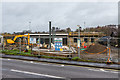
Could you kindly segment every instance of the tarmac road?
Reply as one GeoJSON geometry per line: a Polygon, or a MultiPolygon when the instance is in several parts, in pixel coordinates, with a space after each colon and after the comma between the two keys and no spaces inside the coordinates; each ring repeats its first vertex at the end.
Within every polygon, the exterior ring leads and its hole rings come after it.
{"type": "MultiPolygon", "coordinates": [[[[6,59],[2,58],[2,77],[4,78],[51,78],[62,79],[79,78],[118,78],[118,71],[116,70],[114,70],[98,68],[85,67],[79,66],[66,65],[60,64],[47,63],[39,62],[28,61],[20,60],[10,59],[6,59]]],[[[49,80],[51,79],[47,79],[49,80]]]]}

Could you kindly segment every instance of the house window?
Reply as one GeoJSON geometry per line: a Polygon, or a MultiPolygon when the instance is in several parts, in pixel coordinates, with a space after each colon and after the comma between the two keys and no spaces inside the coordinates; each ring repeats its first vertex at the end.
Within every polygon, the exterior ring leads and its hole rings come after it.
{"type": "Polygon", "coordinates": [[[84,38],[84,42],[88,43],[86,42],[88,42],[88,38],[84,38]]]}
{"type": "Polygon", "coordinates": [[[77,38],[74,38],[74,42],[77,43],[77,38]]]}

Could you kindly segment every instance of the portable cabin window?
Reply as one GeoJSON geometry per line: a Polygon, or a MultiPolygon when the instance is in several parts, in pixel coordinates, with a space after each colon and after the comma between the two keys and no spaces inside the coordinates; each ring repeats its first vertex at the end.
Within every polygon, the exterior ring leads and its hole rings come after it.
{"type": "Polygon", "coordinates": [[[45,41],[45,38],[40,38],[40,42],[42,45],[45,41]]]}
{"type": "Polygon", "coordinates": [[[63,45],[67,45],[67,38],[63,38],[63,45]]]}
{"type": "Polygon", "coordinates": [[[74,38],[74,42],[77,43],[77,38],[74,38]]]}
{"type": "Polygon", "coordinates": [[[49,44],[49,38],[45,38],[45,44],[49,44]]]}
{"type": "Polygon", "coordinates": [[[88,42],[88,38],[84,38],[84,42],[88,43],[86,42],[88,42]]]}
{"type": "Polygon", "coordinates": [[[39,43],[39,38],[36,38],[36,42],[39,43]]]}
{"type": "Polygon", "coordinates": [[[93,38],[91,38],[91,43],[93,43],[95,39],[93,38]]]}

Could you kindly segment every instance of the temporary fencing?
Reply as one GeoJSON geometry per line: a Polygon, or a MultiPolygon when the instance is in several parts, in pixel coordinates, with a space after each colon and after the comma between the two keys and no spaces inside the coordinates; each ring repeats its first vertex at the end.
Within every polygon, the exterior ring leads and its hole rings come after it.
{"type": "Polygon", "coordinates": [[[89,60],[101,62],[109,62],[107,61],[111,62],[111,61],[116,63],[120,62],[117,60],[119,60],[118,53],[119,55],[118,51],[120,48],[118,48],[118,41],[117,43],[118,39],[116,38],[109,38],[109,40],[107,39],[102,40],[101,38],[101,40],[99,39],[98,38],[99,41],[94,42],[94,45],[92,45],[92,44],[87,47],[86,49],[81,51],[80,54],[80,58],[85,60],[89,60]]]}
{"type": "MultiPolygon", "coordinates": [[[[81,41],[80,57],[81,59],[86,60],[90,60],[94,61],[103,62],[110,61],[112,59],[113,62],[118,62],[118,48],[116,47],[117,45],[117,39],[113,38],[115,39],[111,39],[108,43],[108,40],[106,39],[104,40],[97,38],[96,41],[92,42],[88,40],[87,42],[81,41]],[[84,47],[85,46],[87,47],[84,47]]],[[[5,47],[5,49],[17,49],[22,51],[26,50],[26,49],[29,45],[29,49],[32,50],[34,49],[33,53],[36,55],[36,54],[39,55],[54,56],[54,57],[58,56],[63,57],[69,57],[71,58],[78,57],[78,49],[76,45],[77,43],[76,44],[72,43],[72,39],[67,46],[66,44],[66,46],[69,48],[65,51],[66,50],[60,51],[54,51],[54,49],[52,50],[53,49],[48,49],[48,47],[42,49],[38,48],[40,47],[36,45],[38,44],[32,44],[28,45],[26,41],[16,42],[14,43],[18,46],[11,45],[10,43],[10,45],[5,47]],[[36,51],[34,48],[36,48],[37,47],[36,51]],[[74,45],[76,46],[73,46],[74,45]]]]}

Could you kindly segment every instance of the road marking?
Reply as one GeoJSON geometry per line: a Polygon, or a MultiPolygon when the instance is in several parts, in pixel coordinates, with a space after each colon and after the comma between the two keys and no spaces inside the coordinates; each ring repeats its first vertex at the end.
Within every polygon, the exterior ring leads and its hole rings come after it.
{"type": "Polygon", "coordinates": [[[66,65],[59,65],[57,64],[55,65],[47,63],[43,64],[44,63],[39,63],[31,61],[24,61],[22,62],[29,63],[42,65],[53,66],[60,67],[64,67],[66,65]]]}
{"type": "MultiPolygon", "coordinates": [[[[67,67],[75,67],[86,68],[84,69],[88,68],[86,69],[93,68],[91,67],[80,66],[76,66],[74,65],[75,66],[71,65],[66,65],[62,64],[64,65],[57,64],[53,65],[53,64],[54,63],[49,63],[45,64],[47,63],[43,64],[43,61],[42,63],[40,62],[28,61],[20,60],[14,59],[10,59],[0,58],[0,59],[5,60],[18,61],[22,61],[23,62],[36,64],[44,65],[53,66],[59,67],[63,67],[63,65],[67,67]],[[51,64],[52,64],[52,65],[51,65],[51,64]]],[[[118,70],[109,69],[101,70],[103,69],[98,70],[94,69],[90,69],[90,70],[95,71],[102,71],[107,72],[109,72],[104,70],[118,71],[118,70]]],[[[115,73],[117,73],[116,71],[115,73]]],[[[99,69],[99,68],[98,67],[98,69],[99,69]]],[[[113,73],[114,73],[114,72],[113,71],[113,73]]]]}
{"type": "Polygon", "coordinates": [[[103,69],[89,69],[87,70],[98,71],[107,72],[109,72],[103,69]]]}
{"type": "Polygon", "coordinates": [[[37,64],[44,65],[49,65],[49,64],[37,63],[38,62],[28,61],[24,61],[22,62],[29,63],[37,64]]]}
{"type": "Polygon", "coordinates": [[[103,70],[105,69],[99,69],[104,72],[108,72],[110,71],[103,70]]]}
{"type": "Polygon", "coordinates": [[[29,63],[35,63],[32,61],[24,61],[22,62],[29,63]]]}
{"type": "Polygon", "coordinates": [[[10,59],[2,58],[2,60],[6,60],[17,61],[22,61],[22,60],[10,59]]]}
{"type": "Polygon", "coordinates": [[[6,60],[10,60],[12,59],[8,59],[6,60]]]}
{"type": "Polygon", "coordinates": [[[33,63],[33,61],[30,61],[30,63],[33,63]]]}
{"type": "Polygon", "coordinates": [[[51,66],[62,67],[60,66],[64,67],[66,65],[62,65],[56,64],[55,65],[50,63],[44,63],[31,61],[26,61],[13,59],[1,59],[4,60],[8,60],[17,61],[21,61],[27,63],[37,64],[42,65],[46,65],[51,66]]]}
{"type": "Polygon", "coordinates": [[[93,69],[89,69],[87,70],[96,71],[101,71],[99,70],[93,69]]]}
{"type": "Polygon", "coordinates": [[[60,65],[63,67],[64,67],[64,65],[60,65]]]}
{"type": "Polygon", "coordinates": [[[23,61],[23,62],[27,63],[31,63],[28,61],[23,61]]]}
{"type": "Polygon", "coordinates": [[[42,76],[54,78],[64,78],[62,77],[54,76],[45,74],[41,74],[32,72],[23,71],[12,69],[11,70],[12,72],[16,72],[29,74],[34,75],[42,76]]]}
{"type": "Polygon", "coordinates": [[[95,69],[89,69],[87,70],[95,71],[99,71],[112,73],[118,73],[116,74],[120,73],[116,71],[107,71],[103,69],[97,69],[99,70],[95,69]]]}
{"type": "Polygon", "coordinates": [[[120,72],[113,72],[113,71],[110,73],[117,73],[118,74],[120,72]]]}
{"type": "Polygon", "coordinates": [[[106,71],[104,69],[100,69],[102,71],[106,71]]]}

